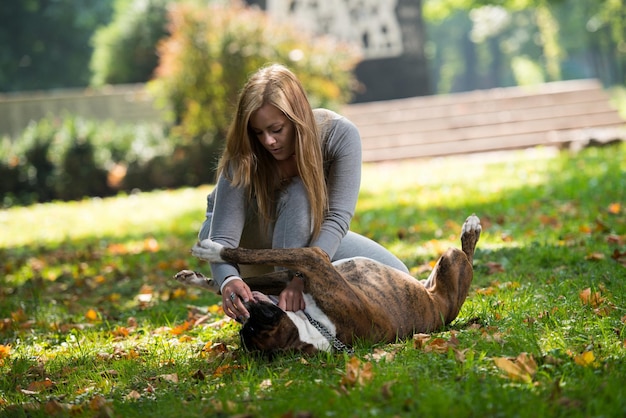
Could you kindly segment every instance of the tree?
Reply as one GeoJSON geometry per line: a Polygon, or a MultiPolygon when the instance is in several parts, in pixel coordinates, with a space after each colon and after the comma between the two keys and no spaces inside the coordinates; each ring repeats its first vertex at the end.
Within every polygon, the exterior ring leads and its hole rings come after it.
{"type": "Polygon", "coordinates": [[[145,82],[151,79],[158,62],[156,50],[158,42],[167,34],[166,28],[167,18],[167,5],[172,0],[132,0],[128,2],[117,2],[114,18],[110,24],[99,29],[94,36],[94,51],[91,61],[92,77],[91,81],[93,85],[145,82]]]}
{"type": "Polygon", "coordinates": [[[42,89],[85,86],[89,84],[90,74],[88,65],[92,49],[90,42],[92,34],[98,26],[104,24],[110,19],[112,12],[111,0],[55,0],[21,0],[3,2],[0,12],[0,44],[2,48],[0,54],[0,91],[7,92],[42,89]]]}
{"type": "Polygon", "coordinates": [[[606,85],[623,84],[626,80],[626,43],[623,23],[626,16],[624,0],[431,0],[425,2],[424,14],[427,21],[430,43],[430,56],[438,93],[576,78],[595,77],[601,79],[606,85]]]}

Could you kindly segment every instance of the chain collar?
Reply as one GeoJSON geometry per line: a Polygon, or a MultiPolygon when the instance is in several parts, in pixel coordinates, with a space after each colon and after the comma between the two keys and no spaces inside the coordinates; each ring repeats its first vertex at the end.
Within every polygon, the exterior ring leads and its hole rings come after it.
{"type": "Polygon", "coordinates": [[[345,352],[349,354],[353,354],[354,350],[346,345],[333,335],[330,332],[325,326],[318,321],[314,319],[310,316],[308,312],[303,311],[309,322],[327,339],[334,349],[340,352],[345,352]]]}

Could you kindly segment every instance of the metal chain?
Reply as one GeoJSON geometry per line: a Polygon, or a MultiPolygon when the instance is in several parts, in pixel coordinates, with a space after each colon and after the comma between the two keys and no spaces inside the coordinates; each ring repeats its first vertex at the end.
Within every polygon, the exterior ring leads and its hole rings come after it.
{"type": "Polygon", "coordinates": [[[336,350],[341,352],[345,352],[349,354],[353,354],[354,350],[346,345],[333,335],[330,332],[325,326],[318,321],[314,319],[305,311],[303,311],[305,315],[311,324],[327,339],[336,350]]]}

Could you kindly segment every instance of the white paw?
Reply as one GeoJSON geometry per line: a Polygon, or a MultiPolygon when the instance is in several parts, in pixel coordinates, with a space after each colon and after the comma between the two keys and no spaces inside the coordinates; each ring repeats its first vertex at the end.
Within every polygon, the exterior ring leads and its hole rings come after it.
{"type": "Polygon", "coordinates": [[[480,235],[482,228],[479,218],[475,215],[470,215],[466,220],[462,228],[462,234],[471,233],[469,232],[474,232],[478,235],[480,235]]]}
{"type": "Polygon", "coordinates": [[[224,262],[220,255],[220,253],[223,247],[222,245],[212,241],[210,239],[206,239],[197,244],[194,245],[191,251],[193,256],[209,262],[218,263],[224,262]]]}

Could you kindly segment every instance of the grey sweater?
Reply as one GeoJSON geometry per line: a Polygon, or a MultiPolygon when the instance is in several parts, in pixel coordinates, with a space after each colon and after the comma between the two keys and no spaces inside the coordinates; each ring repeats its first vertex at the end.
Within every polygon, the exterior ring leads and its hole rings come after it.
{"type": "MultiPolygon", "coordinates": [[[[349,120],[334,112],[324,109],[315,109],[314,114],[322,140],[322,147],[324,162],[324,171],[327,185],[329,209],[322,224],[320,234],[308,245],[321,248],[332,259],[347,231],[354,213],[359,193],[361,176],[361,140],[358,130],[349,120]]],[[[209,236],[213,241],[232,248],[239,246],[244,230],[250,231],[249,224],[254,217],[247,201],[246,192],[242,187],[233,187],[225,177],[219,176],[215,190],[208,200],[207,218],[203,230],[210,224],[209,236]]],[[[239,274],[237,266],[226,264],[210,264],[214,280],[221,286],[226,277],[239,274]]],[[[272,243],[271,237],[258,236],[258,241],[272,243]]],[[[200,238],[207,233],[200,232],[200,238]]],[[[307,237],[304,242],[308,242],[311,237],[307,237]]],[[[251,228],[258,233],[259,229],[251,228]]]]}

